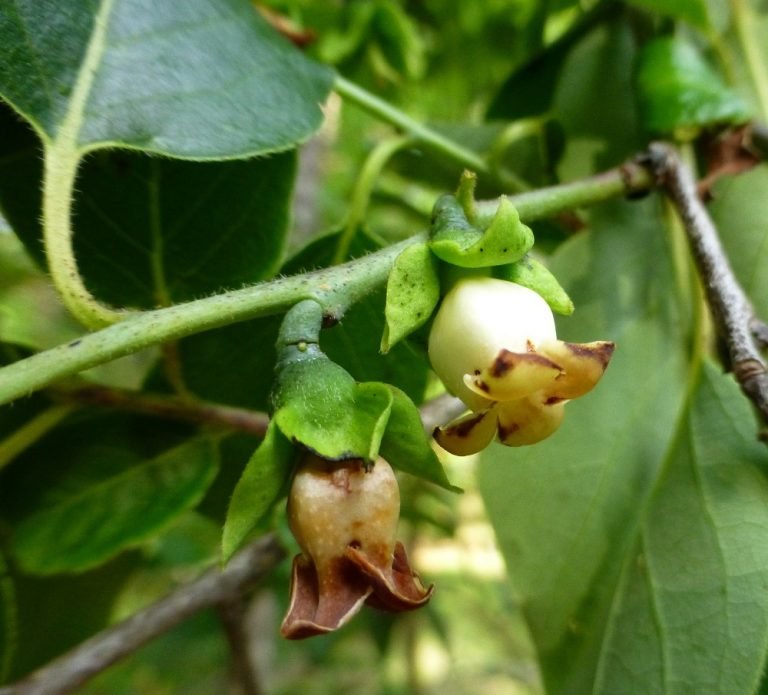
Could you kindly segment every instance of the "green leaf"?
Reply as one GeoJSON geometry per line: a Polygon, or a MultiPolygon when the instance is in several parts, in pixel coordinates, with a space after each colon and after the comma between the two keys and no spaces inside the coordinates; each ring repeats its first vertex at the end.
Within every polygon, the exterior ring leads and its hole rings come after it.
{"type": "Polygon", "coordinates": [[[75,250],[82,275],[93,294],[113,305],[151,307],[185,301],[269,278],[279,269],[288,227],[296,157],[294,151],[245,161],[199,163],[142,156],[123,152],[102,152],[88,158],[78,179],[75,212],[75,250]]]}
{"type": "Polygon", "coordinates": [[[296,362],[279,372],[276,384],[274,421],[287,438],[306,447],[320,456],[330,460],[340,460],[356,458],[372,461],[376,458],[392,404],[392,396],[386,385],[373,383],[358,383],[342,368],[320,353],[320,357],[296,362]]]}
{"type": "Polygon", "coordinates": [[[75,575],[33,576],[21,574],[15,569],[13,577],[16,588],[18,620],[18,630],[16,652],[10,676],[12,680],[20,678],[66,652],[109,625],[114,617],[112,612],[116,597],[127,580],[139,565],[139,553],[124,553],[112,561],[91,571],[75,575]]]}
{"type": "Polygon", "coordinates": [[[285,493],[292,471],[296,450],[290,441],[283,435],[273,421],[269,426],[263,441],[249,460],[233,492],[224,526],[222,541],[222,561],[227,562],[253,531],[261,526],[276,503],[285,493]]]}
{"type": "Polygon", "coordinates": [[[540,659],[548,693],[607,692],[596,687],[600,663],[610,645],[605,622],[622,597],[617,587],[645,511],[644,505],[660,479],[688,387],[688,297],[679,297],[674,280],[673,256],[659,200],[654,197],[643,201],[605,205],[594,211],[592,229],[569,240],[552,259],[551,267],[578,307],[573,316],[558,322],[560,338],[579,342],[600,339],[615,340],[617,347],[607,372],[593,393],[567,404],[563,426],[552,437],[534,446],[512,449],[496,446],[486,451],[479,470],[481,490],[509,571],[510,580],[519,597],[540,659]]]}
{"type": "Polygon", "coordinates": [[[520,221],[519,214],[509,199],[503,196],[499,200],[498,208],[489,226],[484,230],[480,230],[469,221],[455,197],[450,195],[442,195],[435,204],[430,242],[429,247],[437,257],[446,262],[464,268],[482,268],[506,264],[519,260],[533,245],[534,241],[531,229],[520,221]]]}
{"type": "Polygon", "coordinates": [[[768,319],[768,226],[764,223],[768,216],[768,166],[761,165],[748,172],[735,176],[720,179],[714,187],[710,210],[729,260],[739,281],[749,296],[759,316],[768,319]]]}
{"type": "Polygon", "coordinates": [[[427,243],[410,246],[398,255],[387,282],[385,312],[385,326],[381,344],[381,352],[388,353],[392,346],[421,326],[429,319],[440,298],[440,286],[435,259],[427,243]]]}
{"type": "Polygon", "coordinates": [[[23,520],[17,529],[14,539],[14,551],[20,565],[27,573],[50,574],[60,572],[78,572],[98,565],[127,548],[135,546],[153,535],[184,511],[196,505],[215,476],[218,464],[213,445],[208,439],[195,439],[165,452],[152,459],[93,485],[80,487],[51,506],[40,510],[23,520]]]}
{"type": "Polygon", "coordinates": [[[529,254],[526,254],[520,261],[506,266],[499,267],[496,275],[501,279],[513,282],[533,290],[543,297],[552,310],[563,315],[570,315],[574,310],[573,302],[552,273],[548,270],[546,266],[529,254]]]}
{"type": "Polygon", "coordinates": [[[718,74],[714,72],[699,54],[694,46],[679,38],[660,38],[647,43],[640,52],[636,78],[638,99],[644,125],[646,129],[653,132],[685,134],[701,127],[718,123],[733,123],[747,120],[750,114],[742,100],[726,86],[718,74]]]}
{"type": "Polygon", "coordinates": [[[670,449],[663,478],[643,515],[633,546],[628,550],[616,595],[615,610],[608,619],[597,690],[608,693],[637,689],[655,692],[702,692],[713,689],[731,692],[754,692],[762,673],[768,629],[768,544],[764,543],[768,527],[768,482],[764,476],[768,457],[764,447],[754,439],[754,417],[735,383],[712,365],[705,365],[693,402],[670,449]]]}
{"type": "Polygon", "coordinates": [[[390,386],[393,397],[392,406],[379,454],[395,468],[455,492],[461,492],[460,488],[451,485],[440,462],[437,457],[424,430],[418,409],[403,391],[390,386]]]}
{"type": "MultiPolygon", "coordinates": [[[[113,305],[152,308],[158,305],[179,302],[266,279],[278,271],[288,230],[296,160],[295,151],[241,161],[203,163],[155,158],[128,152],[102,151],[87,158],[81,167],[75,203],[74,242],[79,270],[91,292],[113,305]]],[[[4,105],[0,105],[0,129],[9,128],[9,137],[0,140],[0,207],[31,255],[45,266],[40,240],[42,236],[40,192],[42,171],[39,147],[32,133],[4,105]]]]}
{"type": "Polygon", "coordinates": [[[320,124],[322,117],[319,107],[330,89],[331,71],[310,61],[271,28],[246,0],[223,2],[192,0],[180,4],[162,0],[103,0],[68,5],[65,12],[56,4],[17,2],[0,7],[0,94],[33,124],[45,140],[65,139],[75,143],[78,150],[117,145],[191,159],[207,159],[241,157],[288,148],[306,139],[320,124]]]}

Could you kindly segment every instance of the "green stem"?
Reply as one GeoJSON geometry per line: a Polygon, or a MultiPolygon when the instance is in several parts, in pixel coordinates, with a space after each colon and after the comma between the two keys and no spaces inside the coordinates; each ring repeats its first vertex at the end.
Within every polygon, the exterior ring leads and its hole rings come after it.
{"type": "MultiPolygon", "coordinates": [[[[418,234],[394,245],[350,262],[302,275],[282,278],[195,301],[133,315],[120,322],[71,342],[34,355],[0,369],[0,403],[6,403],[43,387],[59,379],[151,346],[236,322],[284,312],[302,300],[312,299],[321,305],[326,315],[340,317],[346,309],[367,294],[384,285],[397,255],[408,246],[425,241],[427,234],[418,234]]],[[[581,181],[513,196],[509,199],[517,206],[523,220],[528,222],[614,197],[647,190],[654,185],[653,178],[641,166],[632,163],[581,181]]],[[[492,216],[498,201],[478,202],[478,213],[492,216]]]]}
{"type": "Polygon", "coordinates": [[[768,120],[768,71],[754,32],[755,18],[746,0],[731,0],[731,10],[738,40],[741,45],[750,77],[756,93],[761,114],[761,120],[768,120]]]}
{"type": "Polygon", "coordinates": [[[417,121],[399,109],[359,86],[338,75],[334,83],[334,89],[341,97],[357,105],[377,118],[394,126],[407,135],[476,173],[481,174],[494,182],[504,190],[519,191],[529,189],[528,184],[515,174],[505,169],[496,169],[477,153],[464,147],[452,139],[417,121]]]}
{"type": "Polygon", "coordinates": [[[333,264],[339,264],[347,258],[351,244],[360,225],[363,221],[368,207],[371,195],[381,172],[391,158],[401,149],[413,140],[408,136],[400,136],[380,142],[370,153],[361,171],[353,192],[348,219],[339,239],[333,260],[333,264]]]}
{"type": "Polygon", "coordinates": [[[313,299],[323,306],[327,313],[340,316],[346,308],[385,282],[396,256],[407,246],[425,240],[425,235],[418,235],[383,250],[348,263],[302,275],[284,278],[206,298],[134,315],[120,322],[71,342],[37,354],[0,369],[0,403],[5,403],[43,387],[61,378],[157,344],[240,321],[284,312],[303,299],[313,299]]]}
{"type": "Polygon", "coordinates": [[[51,407],[41,412],[0,442],[0,470],[17,456],[40,439],[77,408],[69,403],[51,407]]]}
{"type": "Polygon", "coordinates": [[[426,145],[478,173],[490,175],[491,171],[485,160],[476,153],[464,147],[412,118],[403,112],[382,99],[340,76],[337,76],[334,85],[334,90],[345,99],[355,104],[380,119],[392,125],[426,145]]]}
{"type": "MultiPolygon", "coordinates": [[[[653,188],[655,182],[651,173],[641,165],[630,161],[614,169],[571,183],[525,192],[510,197],[524,222],[529,222],[555,216],[566,211],[581,207],[592,205],[623,195],[628,196],[640,194],[653,188]]],[[[494,217],[498,204],[497,200],[477,201],[478,226],[487,226],[494,217]]]]}

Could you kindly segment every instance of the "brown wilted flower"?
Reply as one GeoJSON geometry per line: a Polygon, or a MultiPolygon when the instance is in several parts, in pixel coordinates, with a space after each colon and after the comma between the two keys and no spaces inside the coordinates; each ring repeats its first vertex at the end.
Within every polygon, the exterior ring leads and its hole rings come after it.
{"type": "Polygon", "coordinates": [[[409,564],[404,547],[395,539],[400,507],[398,483],[390,466],[382,457],[367,469],[360,460],[333,462],[308,454],[294,477],[288,500],[288,517],[290,526],[303,552],[294,559],[289,607],[281,627],[281,634],[288,639],[302,639],[336,630],[350,620],[365,603],[383,610],[395,612],[411,610],[425,604],[431,596],[432,587],[425,588],[409,564]]]}

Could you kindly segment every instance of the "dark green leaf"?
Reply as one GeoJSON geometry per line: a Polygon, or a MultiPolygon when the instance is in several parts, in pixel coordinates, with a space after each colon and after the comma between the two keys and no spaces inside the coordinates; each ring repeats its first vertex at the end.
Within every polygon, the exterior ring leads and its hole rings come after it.
{"type": "Polygon", "coordinates": [[[0,94],[31,122],[46,139],[72,138],[81,149],[113,144],[180,157],[198,159],[239,157],[288,148],[306,139],[321,123],[320,104],[330,88],[331,72],[311,62],[272,29],[246,0],[210,3],[204,0],[176,3],[165,0],[102,0],[91,3],[68,4],[65,8],[55,3],[24,2],[6,3],[0,7],[0,94]]]}
{"type": "Polygon", "coordinates": [[[269,513],[286,490],[293,468],[293,461],[296,451],[292,443],[283,435],[275,424],[271,423],[262,443],[251,457],[233,492],[224,526],[222,542],[222,561],[226,562],[237,550],[249,535],[262,524],[269,513]]]}
{"type": "Polygon", "coordinates": [[[743,101],[725,85],[723,81],[704,60],[693,45],[679,38],[660,38],[646,44],[640,53],[636,79],[639,104],[645,129],[654,132],[668,133],[688,131],[716,123],[742,122],[750,116],[743,101]]]}
{"type": "Polygon", "coordinates": [[[112,620],[115,600],[127,579],[139,564],[138,553],[124,553],[106,565],[82,574],[39,577],[14,573],[13,577],[16,588],[18,617],[17,647],[10,679],[17,679],[64,653],[106,627],[112,620]]]}
{"type": "Polygon", "coordinates": [[[606,374],[593,392],[568,404],[562,429],[536,446],[513,449],[496,446],[487,451],[480,468],[480,486],[515,588],[519,594],[540,658],[548,693],[603,692],[597,685],[600,662],[610,644],[605,620],[616,605],[620,575],[636,537],[635,532],[643,516],[643,505],[658,481],[684,400],[688,374],[686,353],[687,297],[679,297],[675,284],[672,257],[658,199],[613,205],[594,211],[594,228],[571,239],[552,260],[551,268],[575,302],[574,316],[560,321],[562,338],[577,341],[609,339],[618,345],[606,374]]]}
{"type": "Polygon", "coordinates": [[[14,539],[14,551],[21,567],[27,572],[41,574],[81,571],[100,564],[125,549],[139,544],[164,527],[183,511],[197,504],[215,475],[218,464],[212,442],[199,438],[181,445],[141,464],[131,467],[119,474],[89,486],[84,486],[50,506],[28,517],[18,526],[14,539]]]}
{"type": "Polygon", "coordinates": [[[424,243],[410,246],[398,255],[388,278],[386,292],[385,316],[386,322],[380,350],[387,354],[392,346],[421,326],[429,319],[440,298],[440,287],[436,261],[427,244],[424,243]]]}
{"type": "Polygon", "coordinates": [[[742,286],[748,293],[759,316],[768,321],[768,224],[768,166],[762,165],[746,173],[718,181],[713,191],[714,199],[711,206],[711,211],[729,260],[742,286]]]}
{"type": "Polygon", "coordinates": [[[406,394],[398,389],[390,386],[393,397],[392,407],[380,449],[380,455],[395,468],[455,492],[461,490],[450,483],[441,464],[436,455],[424,430],[418,409],[406,394]]]}
{"type": "Polygon", "coordinates": [[[287,231],[295,165],[294,151],[245,161],[199,163],[147,157],[121,152],[104,152],[88,158],[78,181],[75,217],[75,249],[80,270],[93,294],[114,305],[150,307],[180,302],[266,279],[278,271],[287,231]]]}
{"type": "Polygon", "coordinates": [[[274,347],[281,317],[266,317],[201,333],[179,341],[178,346],[179,364],[186,387],[200,398],[223,403],[267,411],[273,380],[276,355],[274,347]]]}

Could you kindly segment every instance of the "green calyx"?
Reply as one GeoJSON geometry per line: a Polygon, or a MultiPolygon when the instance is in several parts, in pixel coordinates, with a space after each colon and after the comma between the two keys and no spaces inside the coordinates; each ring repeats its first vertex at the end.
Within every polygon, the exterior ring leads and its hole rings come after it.
{"type": "Polygon", "coordinates": [[[574,310],[574,305],[571,299],[552,273],[544,265],[529,254],[526,254],[523,258],[514,263],[495,269],[495,277],[516,283],[536,292],[544,299],[553,311],[562,315],[571,315],[574,310]]]}
{"type": "Polygon", "coordinates": [[[432,252],[443,261],[464,268],[483,268],[503,265],[517,261],[534,245],[533,231],[520,221],[519,214],[508,198],[501,196],[496,214],[485,229],[478,228],[471,220],[472,210],[468,212],[466,203],[467,197],[460,188],[461,201],[455,196],[446,194],[440,197],[434,206],[431,236],[429,244],[432,252]]]}

